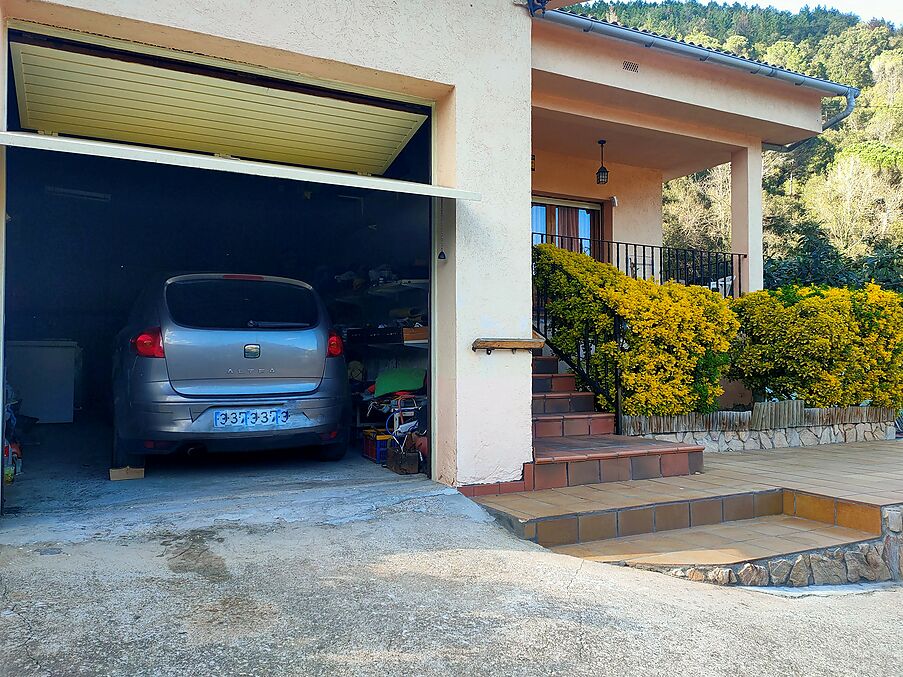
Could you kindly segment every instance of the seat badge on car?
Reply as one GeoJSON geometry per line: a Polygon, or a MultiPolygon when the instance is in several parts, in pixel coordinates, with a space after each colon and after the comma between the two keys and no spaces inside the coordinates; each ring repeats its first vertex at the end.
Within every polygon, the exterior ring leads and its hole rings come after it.
{"type": "Polygon", "coordinates": [[[248,344],[244,346],[244,357],[250,359],[260,358],[260,345],[256,344],[248,344]]]}

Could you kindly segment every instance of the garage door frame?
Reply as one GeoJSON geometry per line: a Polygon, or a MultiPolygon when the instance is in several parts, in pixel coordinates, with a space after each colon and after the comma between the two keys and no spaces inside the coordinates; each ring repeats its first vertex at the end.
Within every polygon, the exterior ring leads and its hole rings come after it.
{"type": "MultiPolygon", "coordinates": [[[[28,148],[137,161],[167,165],[243,174],[424,196],[434,198],[434,203],[449,200],[479,201],[482,197],[479,193],[441,185],[403,181],[393,179],[225,157],[120,143],[63,137],[33,133],[8,131],[8,87],[9,37],[8,28],[5,22],[0,31],[0,161],[0,213],[5,216],[7,197],[6,148],[11,147],[28,148]]],[[[6,221],[4,217],[0,229],[0,347],[5,346],[6,244],[6,221]]],[[[437,432],[436,379],[431,377],[430,410],[432,430],[437,432]]],[[[435,234],[439,226],[437,219],[441,210],[433,208],[431,212],[431,238],[435,245],[435,234]]],[[[431,288],[430,292],[432,312],[436,311],[436,275],[434,269],[431,274],[431,288]]],[[[435,175],[436,130],[434,126],[431,141],[431,175],[435,175]]],[[[431,350],[430,370],[434,373],[436,360],[435,351],[431,350]]],[[[0,374],[4,374],[4,351],[0,348],[0,374]]],[[[436,453],[430,455],[434,474],[436,470],[436,453]]],[[[434,431],[433,449],[439,448],[434,431]]],[[[2,501],[2,478],[0,478],[0,501],[2,501]]]]}
{"type": "Polygon", "coordinates": [[[481,193],[443,186],[370,176],[225,157],[112,142],[47,135],[37,133],[1,131],[0,136],[0,146],[53,151],[98,157],[128,160],[165,165],[234,173],[390,192],[459,200],[480,201],[481,193]]]}

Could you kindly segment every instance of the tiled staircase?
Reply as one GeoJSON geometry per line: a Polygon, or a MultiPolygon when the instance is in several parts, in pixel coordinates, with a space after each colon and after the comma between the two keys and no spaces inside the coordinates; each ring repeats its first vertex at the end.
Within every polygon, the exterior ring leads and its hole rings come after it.
{"type": "Polygon", "coordinates": [[[594,398],[593,393],[577,391],[575,375],[568,373],[559,373],[559,361],[556,357],[538,356],[533,358],[533,438],[539,439],[601,435],[612,434],[614,430],[614,415],[607,413],[595,413],[594,398]]]}
{"type": "Polygon", "coordinates": [[[703,471],[703,446],[667,443],[641,438],[615,435],[615,414],[595,412],[595,394],[577,390],[575,374],[567,372],[556,357],[537,354],[533,356],[532,401],[533,462],[524,464],[523,480],[509,482],[463,486],[458,489],[467,496],[474,497],[569,487],[607,482],[689,475],[703,471]]]}
{"type": "Polygon", "coordinates": [[[533,420],[534,462],[532,470],[532,490],[539,490],[614,481],[684,475],[702,471],[702,447],[663,443],[650,440],[615,435],[615,415],[610,413],[596,413],[593,393],[577,391],[575,375],[566,372],[557,357],[537,354],[533,359],[533,420]]]}

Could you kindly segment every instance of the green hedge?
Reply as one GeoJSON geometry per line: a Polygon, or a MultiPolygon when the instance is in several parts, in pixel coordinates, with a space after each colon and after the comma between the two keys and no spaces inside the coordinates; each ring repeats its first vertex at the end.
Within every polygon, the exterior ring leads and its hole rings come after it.
{"type": "Polygon", "coordinates": [[[877,406],[903,408],[903,302],[898,294],[869,283],[864,289],[789,286],[778,290],[751,293],[733,302],[732,308],[740,320],[740,331],[733,345],[730,377],[741,380],[758,395],[785,399],[798,398],[815,407],[854,406],[868,402],[877,406]]]}
{"type": "Polygon", "coordinates": [[[589,256],[560,249],[552,245],[539,245],[534,248],[535,273],[538,285],[548,285],[553,300],[547,308],[554,321],[555,333],[549,338],[565,352],[575,355],[587,325],[600,337],[590,367],[590,375],[600,382],[606,392],[600,398],[601,407],[613,412],[613,371],[606,367],[617,361],[622,371],[623,411],[629,415],[669,415],[718,410],[717,398],[723,391],[719,382],[728,365],[730,345],[739,325],[726,300],[717,293],[701,287],[632,279],[610,265],[597,262],[589,256]],[[614,342],[612,312],[627,320],[626,351],[618,350],[614,342]]]}

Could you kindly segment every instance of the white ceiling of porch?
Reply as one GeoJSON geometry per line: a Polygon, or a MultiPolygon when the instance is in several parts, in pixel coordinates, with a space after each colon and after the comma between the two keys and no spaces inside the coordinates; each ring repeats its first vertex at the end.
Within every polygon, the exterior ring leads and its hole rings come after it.
{"type": "Polygon", "coordinates": [[[533,107],[533,149],[580,158],[599,160],[598,139],[605,139],[605,162],[661,170],[666,180],[729,162],[732,153],[737,147],[726,144],[674,134],[551,110],[533,107]]]}

